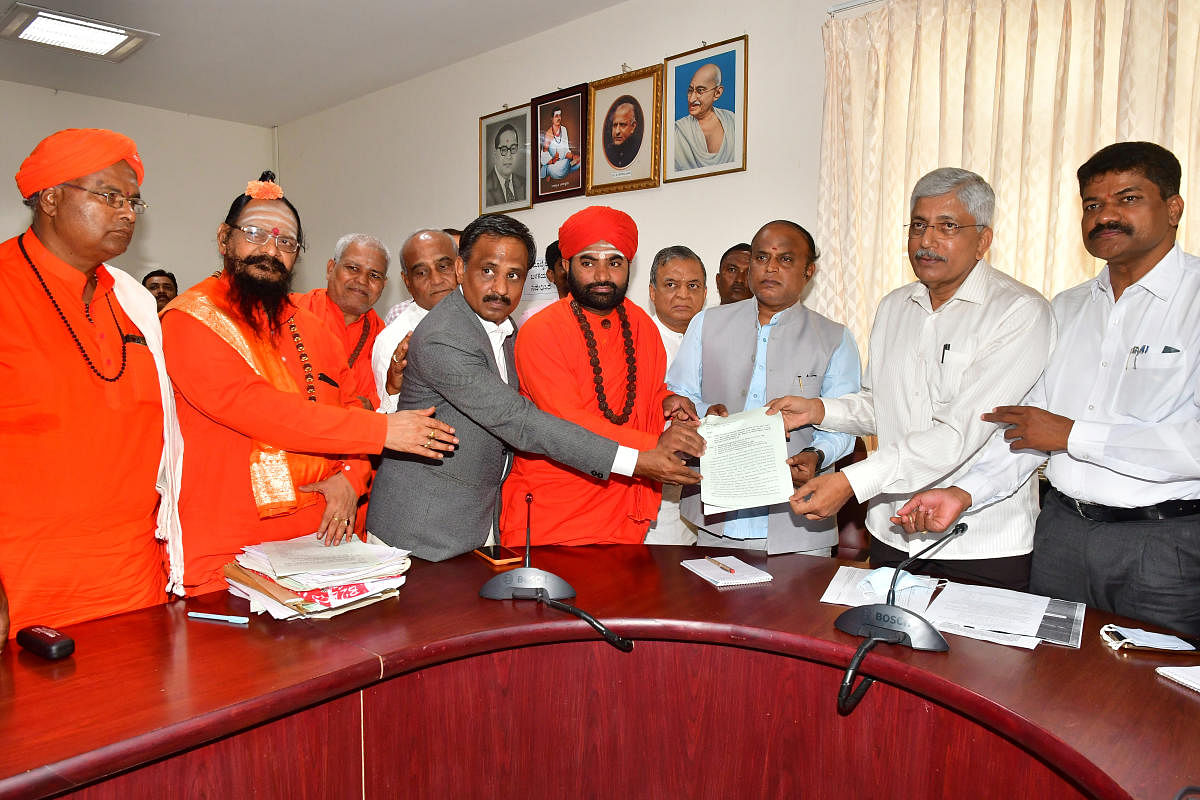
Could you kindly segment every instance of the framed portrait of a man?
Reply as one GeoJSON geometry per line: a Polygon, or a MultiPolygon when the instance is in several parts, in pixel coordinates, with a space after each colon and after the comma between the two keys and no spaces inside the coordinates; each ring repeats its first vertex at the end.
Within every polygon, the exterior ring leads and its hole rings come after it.
{"type": "Polygon", "coordinates": [[[532,204],[530,173],[531,155],[529,135],[530,125],[530,106],[526,104],[516,108],[506,109],[480,118],[479,124],[480,138],[479,142],[480,152],[479,204],[480,214],[507,212],[530,208],[532,204]]]}
{"type": "Polygon", "coordinates": [[[747,71],[748,36],[743,36],[669,57],[664,62],[666,83],[664,109],[663,176],[664,182],[703,177],[746,169],[747,71]]]}
{"type": "Polygon", "coordinates": [[[587,169],[585,155],[587,151],[588,135],[586,124],[588,117],[588,84],[584,83],[532,99],[531,104],[532,126],[529,137],[533,143],[533,167],[535,171],[533,186],[533,203],[541,202],[584,194],[587,169]]]}
{"type": "Polygon", "coordinates": [[[587,194],[592,195],[654,187],[659,185],[659,162],[661,131],[662,65],[655,65],[590,83],[589,126],[591,146],[588,150],[587,194]]]}

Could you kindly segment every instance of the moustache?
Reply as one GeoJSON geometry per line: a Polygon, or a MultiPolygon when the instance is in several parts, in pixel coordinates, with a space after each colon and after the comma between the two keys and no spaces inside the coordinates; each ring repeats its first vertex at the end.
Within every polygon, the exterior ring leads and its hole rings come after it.
{"type": "Polygon", "coordinates": [[[1117,231],[1129,236],[1133,236],[1133,229],[1129,226],[1115,221],[1107,223],[1098,223],[1088,234],[1088,239],[1095,238],[1105,231],[1117,231]]]}
{"type": "Polygon", "coordinates": [[[921,260],[921,259],[942,261],[943,262],[947,261],[946,257],[926,248],[922,248],[914,253],[914,259],[921,260]]]}
{"type": "Polygon", "coordinates": [[[247,267],[254,266],[258,266],[266,268],[281,275],[286,275],[288,271],[281,261],[275,257],[268,254],[259,254],[242,260],[242,264],[247,267]]]}
{"type": "Polygon", "coordinates": [[[509,297],[496,294],[487,294],[482,299],[482,303],[500,303],[507,306],[512,306],[512,299],[509,297]]]}
{"type": "Polygon", "coordinates": [[[608,288],[615,292],[619,290],[615,283],[608,281],[605,282],[598,282],[589,284],[584,287],[587,292],[593,291],[599,288],[608,288]]]}

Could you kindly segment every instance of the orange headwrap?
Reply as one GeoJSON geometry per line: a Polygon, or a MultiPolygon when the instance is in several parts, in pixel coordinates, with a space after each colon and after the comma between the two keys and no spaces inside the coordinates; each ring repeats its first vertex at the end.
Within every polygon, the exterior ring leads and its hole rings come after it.
{"type": "Polygon", "coordinates": [[[559,247],[563,258],[569,259],[591,245],[601,241],[609,242],[629,260],[633,259],[637,249],[638,233],[636,224],[627,213],[605,206],[591,206],[576,213],[567,219],[559,228],[559,247]]]}
{"type": "Polygon", "coordinates": [[[24,161],[15,177],[21,196],[26,198],[38,191],[100,171],[124,160],[134,169],[139,186],[143,180],[144,170],[135,142],[125,135],[105,129],[65,129],[52,134],[41,141],[24,161]]]}

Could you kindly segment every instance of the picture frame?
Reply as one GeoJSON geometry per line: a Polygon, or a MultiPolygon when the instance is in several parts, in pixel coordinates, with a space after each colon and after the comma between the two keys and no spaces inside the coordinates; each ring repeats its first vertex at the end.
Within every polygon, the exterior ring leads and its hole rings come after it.
{"type": "Polygon", "coordinates": [[[746,124],[748,117],[747,80],[748,34],[671,56],[664,60],[665,86],[663,108],[663,183],[722,174],[746,170],[747,161],[746,124]],[[692,86],[706,90],[694,98],[695,106],[689,106],[689,90],[692,86]],[[720,137],[715,151],[711,149],[714,124],[720,137]],[[698,72],[701,76],[700,84],[692,83],[698,72]],[[715,80],[714,67],[719,73],[719,82],[715,80]],[[705,85],[712,80],[716,85],[705,85]]]}
{"type": "Polygon", "coordinates": [[[479,118],[479,215],[516,211],[532,208],[530,131],[530,107],[528,103],[514,108],[507,108],[479,118]]]}
{"type": "Polygon", "coordinates": [[[531,123],[529,139],[531,143],[531,173],[534,177],[532,200],[536,203],[583,195],[586,189],[588,134],[588,83],[583,83],[531,99],[531,123]]]}
{"type": "Polygon", "coordinates": [[[663,64],[656,65],[627,72],[590,83],[589,102],[589,129],[591,144],[588,150],[587,196],[657,187],[660,181],[662,80],[663,64]]]}

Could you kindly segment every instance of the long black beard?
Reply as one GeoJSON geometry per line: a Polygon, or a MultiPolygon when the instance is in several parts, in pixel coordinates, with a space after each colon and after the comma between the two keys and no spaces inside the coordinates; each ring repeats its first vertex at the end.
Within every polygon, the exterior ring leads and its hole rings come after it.
{"type": "Polygon", "coordinates": [[[573,273],[568,268],[567,275],[567,282],[571,296],[583,307],[593,311],[610,311],[622,303],[626,295],[628,284],[620,286],[610,281],[600,282],[584,285],[578,282],[573,273]],[[591,289],[599,286],[607,286],[615,288],[613,294],[607,298],[592,294],[591,289]]]}
{"type": "Polygon", "coordinates": [[[246,325],[260,338],[274,338],[283,322],[282,315],[291,290],[292,274],[279,260],[269,255],[261,254],[242,260],[226,255],[224,259],[224,269],[229,278],[229,295],[232,303],[246,325]],[[263,279],[249,273],[247,268],[256,265],[271,265],[277,276],[271,279],[263,279]]]}

